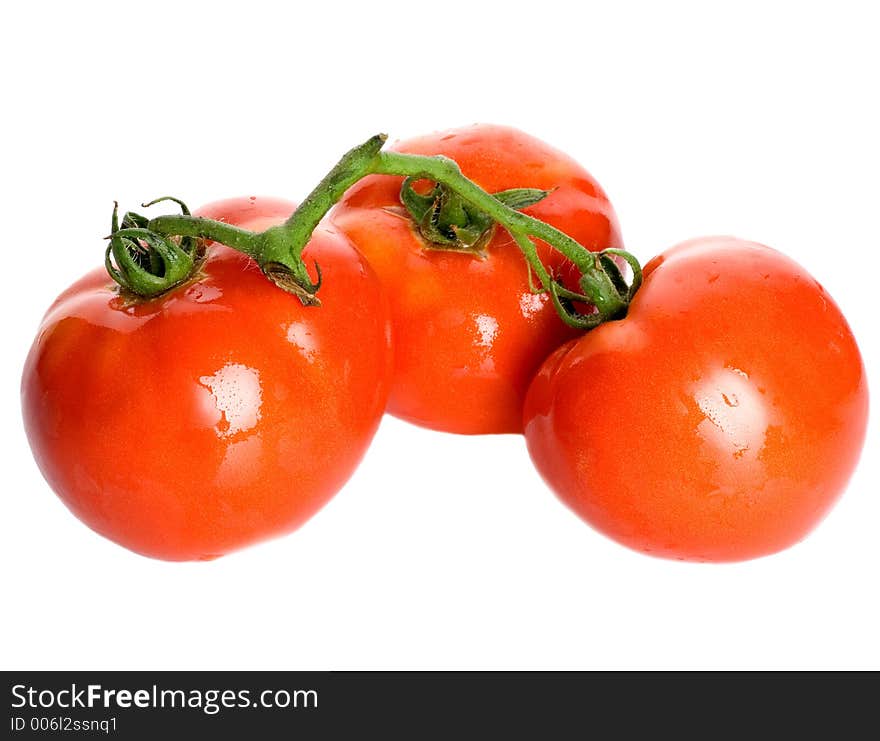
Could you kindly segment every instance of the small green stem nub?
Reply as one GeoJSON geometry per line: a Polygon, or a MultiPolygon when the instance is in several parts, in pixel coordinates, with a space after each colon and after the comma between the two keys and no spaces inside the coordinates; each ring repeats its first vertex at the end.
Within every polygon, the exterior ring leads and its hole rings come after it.
{"type": "Polygon", "coordinates": [[[312,281],[301,256],[316,226],[348,188],[371,173],[405,177],[400,198],[431,247],[446,249],[464,249],[480,254],[496,224],[510,232],[539,284],[538,292],[547,292],[561,318],[571,326],[588,329],[604,321],[622,317],[641,282],[641,269],[634,255],[614,248],[593,254],[562,231],[519,211],[547,196],[548,192],[523,187],[491,195],[463,175],[458,165],[451,158],[381,151],[387,137],[381,133],[348,152],[314,189],[284,224],[256,233],[213,220],[191,216],[182,201],[168,197],[159,200],[173,200],[182,206],[181,215],[163,215],[150,220],[135,214],[127,214],[119,230],[114,210],[114,227],[107,259],[108,272],[121,284],[142,295],[155,295],[186,279],[182,255],[191,258],[190,273],[194,268],[192,243],[183,240],[209,240],[223,243],[252,257],[270,280],[308,305],[317,304],[321,270],[316,264],[317,280],[312,281]],[[569,289],[540,262],[534,239],[541,240],[570,260],[580,272],[577,292],[569,289]],[[434,181],[434,189],[427,195],[418,194],[411,185],[418,180],[434,181]],[[634,274],[630,284],[626,284],[615,256],[628,264],[634,274]],[[580,303],[595,306],[593,313],[580,313],[575,306],[580,303]],[[112,252],[116,266],[109,261],[112,252]]]}

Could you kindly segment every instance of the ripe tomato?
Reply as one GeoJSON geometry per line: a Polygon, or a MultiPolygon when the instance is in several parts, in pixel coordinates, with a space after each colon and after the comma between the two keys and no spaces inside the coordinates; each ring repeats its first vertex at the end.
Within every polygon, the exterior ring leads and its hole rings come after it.
{"type": "MultiPolygon", "coordinates": [[[[87,275],[63,293],[46,314],[25,365],[22,384],[23,414],[30,445],[46,480],[72,512],[97,532],[141,554],[168,560],[210,559],[251,543],[291,531],[312,516],[349,478],[368,446],[383,412],[390,381],[388,312],[381,287],[368,265],[343,236],[319,227],[303,255],[308,265],[317,260],[323,272],[320,307],[305,307],[265,279],[248,256],[212,244],[198,277],[154,299],[142,300],[121,293],[102,268],[87,275]]],[[[198,213],[259,231],[285,219],[295,204],[268,199],[241,198],[209,205],[198,213]]]]}
{"type": "MultiPolygon", "coordinates": [[[[576,333],[560,320],[547,296],[531,292],[526,262],[508,233],[499,227],[486,248],[486,259],[466,253],[427,249],[412,219],[402,211],[399,194],[403,178],[371,175],[352,187],[332,214],[333,222],[347,234],[376,270],[387,291],[391,305],[395,352],[395,370],[388,410],[396,416],[433,429],[469,434],[522,432],[521,407],[529,381],[545,356],[576,333]]],[[[458,162],[464,174],[490,193],[518,187],[552,190],[549,196],[523,211],[554,226],[592,250],[622,246],[616,215],[596,180],[568,156],[519,131],[498,126],[478,125],[399,142],[390,149],[411,154],[448,156],[458,162]]],[[[559,254],[539,242],[539,255],[552,272],[559,272],[564,261],[559,254]]]]}
{"type": "Polygon", "coordinates": [[[698,561],[735,561],[777,552],[801,539],[823,518],[841,493],[856,464],[864,440],[868,403],[865,371],[854,337],[834,301],[803,268],[771,248],[730,238],[706,238],[683,243],[648,263],[643,286],[632,302],[627,319],[605,324],[558,349],[544,364],[530,387],[523,414],[528,449],[540,473],[566,504],[595,528],[629,547],[659,556],[698,561]]]}

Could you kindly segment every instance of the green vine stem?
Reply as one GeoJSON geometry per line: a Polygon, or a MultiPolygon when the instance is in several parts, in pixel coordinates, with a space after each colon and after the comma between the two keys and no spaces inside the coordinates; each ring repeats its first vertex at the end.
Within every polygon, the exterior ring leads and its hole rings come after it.
{"type": "MultiPolygon", "coordinates": [[[[379,134],[348,152],[314,189],[284,224],[256,233],[220,222],[189,215],[184,207],[181,215],[162,215],[148,221],[142,216],[127,214],[122,229],[114,229],[116,249],[108,249],[108,259],[111,251],[121,270],[120,257],[130,273],[137,271],[131,263],[149,272],[157,261],[132,261],[119,254],[118,244],[128,245],[124,252],[132,252],[132,244],[149,251],[153,244],[144,236],[143,229],[156,234],[166,252],[169,243],[190,239],[218,241],[251,256],[270,280],[298,297],[305,304],[319,304],[316,294],[320,285],[320,270],[317,281],[313,283],[300,256],[319,222],[350,186],[371,173],[405,177],[401,201],[412,212],[420,197],[403,191],[419,180],[434,181],[437,209],[422,208],[422,221],[437,232],[438,222],[445,218],[441,211],[444,207],[457,216],[442,223],[450,249],[472,248],[477,253],[484,242],[479,229],[497,224],[510,233],[540,285],[534,290],[549,293],[558,313],[568,325],[586,329],[623,315],[641,283],[641,269],[636,258],[624,250],[610,249],[593,253],[556,228],[517,210],[543,198],[547,193],[523,188],[491,195],[463,175],[457,163],[443,156],[424,156],[381,150],[388,137],[379,134]],[[570,260],[579,270],[579,292],[567,289],[539,260],[534,239],[542,240],[570,260]],[[625,261],[632,269],[632,281],[626,284],[615,257],[625,261]],[[590,304],[596,308],[591,314],[578,312],[576,303],[590,304]]],[[[148,282],[153,286],[165,278],[160,267],[148,282]]],[[[140,291],[120,280],[118,269],[112,276],[130,290],[140,291]]]]}

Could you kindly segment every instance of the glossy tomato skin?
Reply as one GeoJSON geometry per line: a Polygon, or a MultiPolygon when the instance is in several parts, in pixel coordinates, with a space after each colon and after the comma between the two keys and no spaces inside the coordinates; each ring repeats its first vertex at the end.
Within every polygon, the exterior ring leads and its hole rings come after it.
{"type": "Polygon", "coordinates": [[[850,328],[834,301],[802,267],[769,247],[721,236],[684,242],[647,264],[644,283],[624,320],[605,324],[558,349],[544,364],[530,387],[524,410],[525,434],[530,454],[540,473],[563,501],[592,526],[629,547],[658,556],[692,561],[736,561],[767,555],[792,545],[811,531],[838,499],[858,461],[865,433],[869,397],[864,366],[850,328]]]}
{"type": "MultiPolygon", "coordinates": [[[[211,559],[260,540],[287,533],[306,521],[345,483],[363,455],[382,417],[390,380],[388,308],[375,275],[345,237],[320,227],[303,254],[307,261],[318,260],[324,275],[320,307],[306,307],[267,281],[249,258],[220,245],[211,245],[199,277],[151,301],[124,297],[102,269],[88,274],[61,295],[47,312],[26,362],[22,384],[23,415],[32,450],[47,481],[72,512],[97,532],[138,553],[166,560],[211,559]]],[[[198,213],[259,230],[284,219],[295,205],[281,200],[244,198],[213,204],[198,213]]]]}
{"type": "MultiPolygon", "coordinates": [[[[540,363],[556,346],[576,335],[557,316],[546,295],[536,295],[530,291],[526,262],[507,232],[499,228],[488,245],[485,259],[466,254],[426,249],[410,218],[402,213],[399,195],[402,178],[372,175],[351,188],[332,215],[334,223],[348,235],[378,273],[389,295],[394,330],[395,370],[388,412],[407,420],[437,430],[469,434],[522,432],[521,411],[526,388],[540,363]]],[[[552,191],[551,195],[524,211],[562,230],[593,251],[622,245],[617,219],[607,197],[593,178],[567,155],[515,129],[478,124],[397,143],[392,150],[421,155],[441,154],[455,159],[466,176],[491,193],[520,186],[552,191]]],[[[550,270],[561,271],[564,259],[541,243],[539,253],[550,270]]]]}

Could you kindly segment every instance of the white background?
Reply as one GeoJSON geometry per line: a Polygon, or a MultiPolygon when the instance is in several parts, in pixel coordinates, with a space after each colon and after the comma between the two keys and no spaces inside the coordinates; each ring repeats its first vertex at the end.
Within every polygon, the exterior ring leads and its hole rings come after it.
{"type": "Polygon", "coordinates": [[[839,506],[809,539],[781,555],[736,565],[694,565],[655,560],[626,550],[593,532],[565,509],[541,483],[518,436],[466,438],[432,433],[386,418],[367,457],[349,485],[299,533],[210,563],[172,564],[145,559],[103,540],[74,519],[45,485],[30,455],[20,421],[18,377],[43,310],[60,290],[100,261],[113,199],[128,207],[169,192],[194,206],[224,196],[262,194],[301,198],[346,149],[380,130],[400,138],[480,120],[515,125],[571,153],[600,180],[617,208],[628,248],[644,259],[686,237],[725,232],[770,244],[803,263],[837,299],[860,342],[874,392],[880,391],[880,342],[877,325],[880,177],[877,26],[870,3],[647,3],[501,2],[263,3],[253,2],[15,3],[6,8],[0,32],[3,280],[2,447],[0,660],[3,668],[880,668],[880,509],[876,414],[859,469],[839,506]]]}

